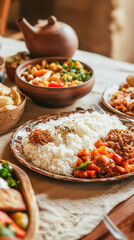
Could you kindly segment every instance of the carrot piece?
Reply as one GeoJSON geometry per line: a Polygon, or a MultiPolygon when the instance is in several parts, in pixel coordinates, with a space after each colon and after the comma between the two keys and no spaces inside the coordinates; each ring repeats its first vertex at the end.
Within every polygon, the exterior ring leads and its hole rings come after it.
{"type": "Polygon", "coordinates": [[[101,171],[100,167],[96,166],[98,165],[92,164],[88,164],[87,167],[88,170],[95,170],[93,171],[100,172],[101,171]]]}
{"type": "Polygon", "coordinates": [[[0,212],[0,221],[5,225],[7,223],[11,224],[12,228],[16,231],[16,236],[20,238],[22,238],[26,235],[25,231],[18,226],[5,212],[1,211],[0,212]]]}
{"type": "Polygon", "coordinates": [[[107,156],[103,155],[101,155],[100,159],[104,164],[108,164],[110,160],[107,156]]]}
{"type": "Polygon", "coordinates": [[[38,64],[35,65],[37,66],[35,66],[37,70],[40,70],[41,68],[42,67],[38,64]]]}
{"type": "Polygon", "coordinates": [[[93,149],[92,153],[91,154],[91,159],[93,160],[97,160],[99,158],[100,154],[98,153],[98,149],[93,149]]]}
{"type": "Polygon", "coordinates": [[[42,69],[40,70],[39,70],[34,73],[34,77],[38,77],[43,75],[49,71],[46,69],[42,69]]]}
{"type": "Polygon", "coordinates": [[[104,145],[104,144],[101,139],[99,139],[95,142],[94,146],[97,148],[99,148],[99,147],[104,145]]]}
{"type": "Polygon", "coordinates": [[[87,170],[83,171],[81,169],[80,173],[80,177],[85,178],[87,178],[87,170]]]}
{"type": "Polygon", "coordinates": [[[64,63],[68,66],[70,66],[70,62],[68,60],[64,63]]]}
{"type": "Polygon", "coordinates": [[[87,176],[91,178],[95,178],[96,176],[96,171],[90,170],[92,171],[88,170],[87,172],[87,176]]]}
{"type": "Polygon", "coordinates": [[[127,173],[131,171],[131,167],[127,161],[123,161],[121,164],[123,168],[124,167],[127,173]]]}
{"type": "Polygon", "coordinates": [[[86,148],[83,149],[76,155],[81,158],[83,156],[90,156],[91,155],[90,151],[86,148]]]}
{"type": "Polygon", "coordinates": [[[80,170],[79,169],[75,169],[73,173],[74,177],[79,177],[80,170]]]}
{"type": "Polygon", "coordinates": [[[80,166],[78,165],[83,164],[83,162],[80,158],[77,160],[77,164],[75,165],[80,166]]]}
{"type": "Polygon", "coordinates": [[[126,172],[125,168],[117,165],[115,165],[116,172],[117,171],[120,173],[126,173],[126,172]]]}
{"type": "Polygon", "coordinates": [[[88,156],[82,156],[81,158],[85,163],[88,159],[88,156]]]}
{"type": "Polygon", "coordinates": [[[106,155],[107,153],[107,147],[105,146],[100,146],[98,149],[98,153],[103,154],[101,155],[106,155]]]}
{"type": "Polygon", "coordinates": [[[114,152],[113,155],[113,160],[118,164],[120,164],[123,159],[123,158],[114,152]]]}
{"type": "Polygon", "coordinates": [[[113,152],[110,153],[109,152],[106,156],[111,159],[112,157],[113,159],[113,152]]]}

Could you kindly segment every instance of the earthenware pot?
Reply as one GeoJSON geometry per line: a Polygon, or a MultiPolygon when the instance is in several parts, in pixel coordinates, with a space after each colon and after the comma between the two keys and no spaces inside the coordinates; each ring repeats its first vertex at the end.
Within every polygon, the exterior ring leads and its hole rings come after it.
{"type": "Polygon", "coordinates": [[[52,16],[51,16],[46,20],[39,20],[37,25],[34,27],[29,24],[25,18],[18,18],[17,23],[24,36],[24,39],[27,46],[32,56],[36,57],[47,56],[57,56],[72,57],[75,51],[78,47],[78,38],[75,31],[74,31],[72,27],[64,23],[57,21],[56,17],[52,16]]]}

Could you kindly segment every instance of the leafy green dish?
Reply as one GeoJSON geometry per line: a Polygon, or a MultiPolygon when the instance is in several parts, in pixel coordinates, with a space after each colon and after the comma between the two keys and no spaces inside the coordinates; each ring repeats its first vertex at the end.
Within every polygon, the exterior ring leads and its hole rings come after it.
{"type": "Polygon", "coordinates": [[[16,178],[13,172],[13,167],[7,162],[4,162],[0,163],[0,177],[4,179],[8,184],[9,187],[17,189],[19,188],[20,181],[17,179],[16,178]]]}

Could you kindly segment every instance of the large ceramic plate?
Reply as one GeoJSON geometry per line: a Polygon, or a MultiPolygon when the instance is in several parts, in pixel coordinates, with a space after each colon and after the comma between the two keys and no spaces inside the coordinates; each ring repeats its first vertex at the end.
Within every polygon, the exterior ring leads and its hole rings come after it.
{"type": "Polygon", "coordinates": [[[110,110],[113,112],[114,112],[119,115],[121,115],[125,117],[132,118],[134,119],[134,116],[126,114],[120,111],[119,111],[110,105],[110,103],[111,97],[114,92],[118,91],[119,87],[120,84],[117,84],[110,86],[107,88],[105,90],[102,96],[102,101],[105,106],[110,110]]]}
{"type": "MultiPolygon", "coordinates": [[[[68,116],[72,113],[73,113],[77,112],[75,111],[71,112],[65,113],[60,113],[52,115],[48,115],[42,116],[33,120],[31,120],[27,122],[23,125],[18,128],[12,135],[10,144],[11,150],[13,154],[19,162],[20,162],[25,166],[33,171],[49,177],[61,180],[77,182],[102,182],[119,180],[125,178],[129,177],[133,175],[134,175],[134,172],[129,173],[114,177],[104,178],[88,179],[71,177],[69,176],[55,174],[42,169],[33,165],[30,161],[26,159],[23,153],[22,140],[23,136],[25,136],[30,133],[34,126],[38,124],[39,123],[45,123],[51,119],[56,120],[60,117],[64,116],[68,116]]],[[[86,111],[80,111],[81,113],[83,112],[84,113],[86,111]]]]}

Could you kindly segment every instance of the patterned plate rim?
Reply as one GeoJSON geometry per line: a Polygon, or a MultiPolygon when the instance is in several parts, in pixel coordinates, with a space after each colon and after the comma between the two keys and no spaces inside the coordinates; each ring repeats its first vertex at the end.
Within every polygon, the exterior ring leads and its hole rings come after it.
{"type": "Polygon", "coordinates": [[[60,117],[64,116],[68,116],[72,113],[80,112],[81,113],[85,113],[86,111],[90,111],[91,109],[90,110],[86,110],[74,111],[58,113],[54,114],[44,115],[28,121],[22,125],[17,128],[13,133],[11,137],[10,144],[11,151],[15,158],[23,165],[31,170],[40,174],[54,179],[67,181],[76,182],[88,182],[86,183],[108,182],[115,181],[130,177],[134,175],[134,171],[132,172],[117,176],[114,177],[102,178],[89,179],[83,178],[76,178],[72,176],[59,175],[59,174],[52,173],[48,171],[35,166],[29,161],[23,157],[24,156],[19,157],[14,146],[14,142],[16,137],[20,130],[24,129],[27,125],[32,123],[37,122],[44,119],[46,122],[50,119],[54,118],[54,120],[56,120],[60,117]]]}
{"type": "Polygon", "coordinates": [[[118,110],[117,110],[109,104],[109,102],[105,99],[108,98],[108,93],[109,95],[108,91],[113,88],[117,86],[119,87],[120,84],[114,84],[116,85],[111,85],[105,89],[102,95],[102,99],[101,99],[103,104],[110,110],[115,113],[119,115],[123,115],[122,116],[132,119],[130,118],[134,119],[134,116],[132,115],[126,114],[118,110]]]}

